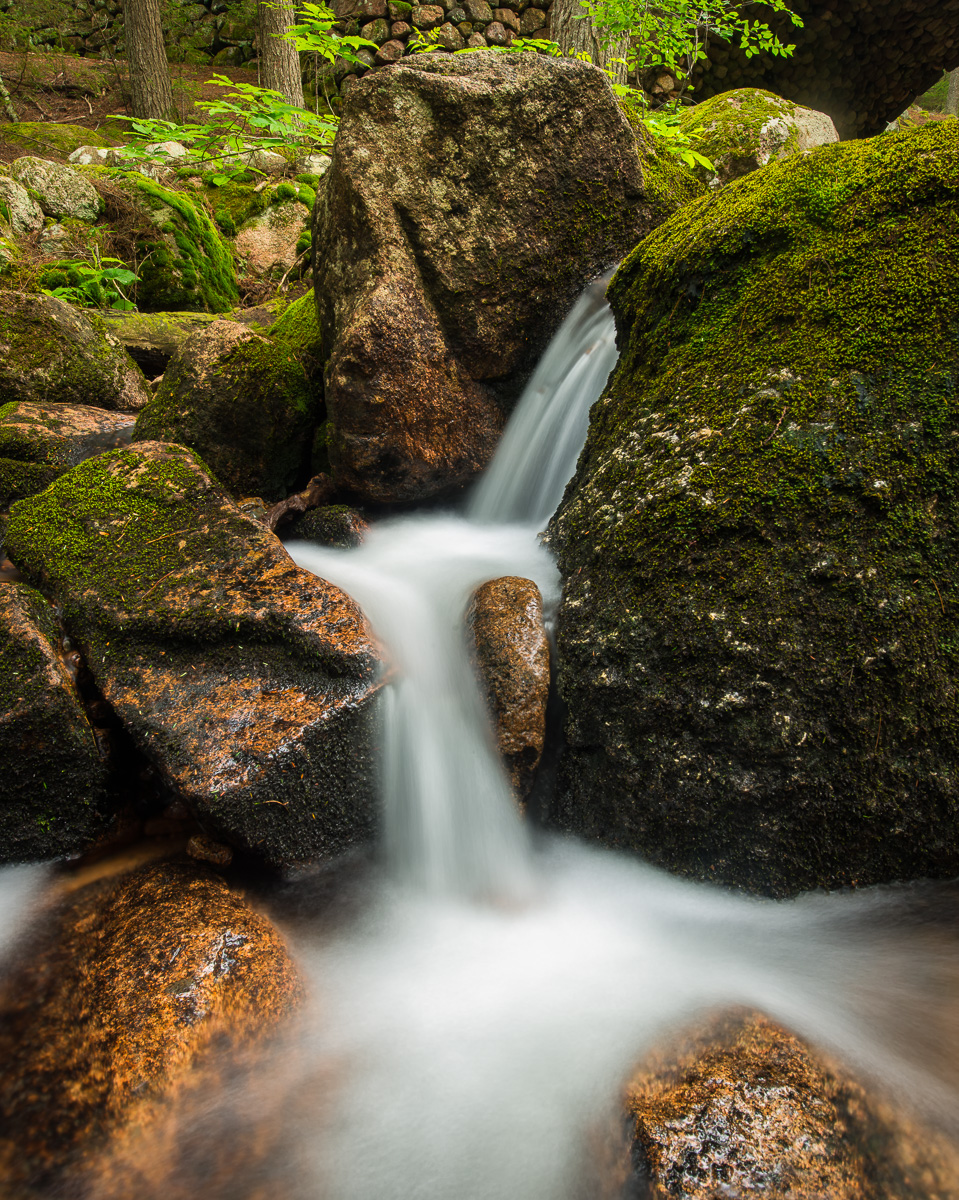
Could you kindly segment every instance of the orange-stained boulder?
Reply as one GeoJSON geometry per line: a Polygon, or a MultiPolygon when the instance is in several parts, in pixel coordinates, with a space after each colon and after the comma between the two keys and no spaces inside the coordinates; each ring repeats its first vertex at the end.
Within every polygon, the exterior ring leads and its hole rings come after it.
{"type": "Polygon", "coordinates": [[[83,462],[42,493],[13,505],[7,533],[7,551],[26,576],[52,592],[99,688],[167,788],[186,802],[209,832],[276,865],[304,862],[334,853],[369,834],[372,828],[374,703],[380,684],[378,654],[360,610],[345,593],[296,566],[273,534],[230,502],[194,454],[180,446],[147,441],[83,462]]]}
{"type": "Polygon", "coordinates": [[[467,615],[477,669],[489,707],[498,745],[516,795],[522,799],[527,795],[542,754],[545,736],[546,711],[550,682],[550,651],[543,620],[542,597],[536,585],[527,578],[503,577],[484,584],[474,593],[467,615]]]}
{"type": "MultiPolygon", "coordinates": [[[[143,866],[127,875],[91,883],[61,900],[39,921],[0,984],[0,1194],[11,1200],[67,1195],[82,1200],[175,1194],[181,1152],[169,1134],[176,1129],[185,1148],[188,1139],[185,1118],[196,1124],[217,1107],[222,1089],[257,1068],[268,1074],[268,1058],[302,997],[297,973],[276,930],[213,871],[184,859],[143,866]]],[[[233,1166],[264,1149],[252,1143],[231,1147],[233,1166]]],[[[194,1177],[195,1189],[217,1180],[194,1177]]]]}

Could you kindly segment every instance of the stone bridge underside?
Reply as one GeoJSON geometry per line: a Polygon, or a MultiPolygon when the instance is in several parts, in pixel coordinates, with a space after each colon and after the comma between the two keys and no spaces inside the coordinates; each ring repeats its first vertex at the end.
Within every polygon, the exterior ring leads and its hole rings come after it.
{"type": "MultiPolygon", "coordinates": [[[[792,58],[778,58],[763,54],[750,59],[724,43],[714,42],[708,47],[708,61],[694,78],[698,100],[741,86],[764,87],[803,105],[831,114],[842,138],[874,135],[938,80],[943,71],[959,67],[959,0],[794,0],[790,7],[803,18],[804,28],[798,29],[775,15],[768,21],[784,41],[797,44],[792,58]]],[[[768,11],[754,4],[755,18],[767,19],[768,11]]]]}

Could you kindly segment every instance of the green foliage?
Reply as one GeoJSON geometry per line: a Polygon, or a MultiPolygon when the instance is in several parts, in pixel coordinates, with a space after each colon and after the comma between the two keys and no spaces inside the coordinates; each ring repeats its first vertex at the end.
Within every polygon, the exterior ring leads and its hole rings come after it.
{"type": "Polygon", "coordinates": [[[59,298],[81,307],[108,307],[116,310],[129,311],[135,310],[136,306],[124,293],[123,288],[138,282],[138,275],[126,267],[120,259],[109,257],[100,258],[94,246],[95,260],[93,264],[81,261],[61,263],[42,272],[40,276],[41,291],[45,294],[59,298]]]}
{"type": "Polygon", "coordinates": [[[375,51],[379,48],[376,43],[356,35],[341,35],[333,28],[337,19],[334,13],[324,5],[309,2],[298,5],[299,22],[290,27],[282,36],[293,42],[297,51],[316,55],[331,65],[338,59],[345,63],[365,67],[369,65],[358,57],[358,50],[365,48],[375,51]]]}
{"type": "Polygon", "coordinates": [[[710,38],[735,43],[750,58],[762,52],[776,56],[789,56],[796,47],[783,43],[762,20],[750,18],[743,10],[762,7],[773,13],[785,13],[795,26],[802,27],[802,20],[789,9],[787,0],[756,0],[756,4],[745,6],[738,0],[668,0],[668,4],[654,5],[648,0],[580,0],[583,8],[581,19],[590,17],[608,46],[629,39],[625,62],[630,71],[654,67],[667,70],[680,80],[686,80],[696,63],[705,59],[710,38]]]}

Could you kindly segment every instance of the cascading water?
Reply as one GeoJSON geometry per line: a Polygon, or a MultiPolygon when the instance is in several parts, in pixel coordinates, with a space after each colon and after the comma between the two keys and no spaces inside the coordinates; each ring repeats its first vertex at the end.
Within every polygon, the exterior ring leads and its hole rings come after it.
{"type": "MultiPolygon", "coordinates": [[[[912,922],[913,891],[806,897],[787,904],[751,900],[672,878],[639,862],[556,839],[529,837],[512,804],[466,651],[462,619],[470,594],[484,580],[510,573],[535,579],[549,605],[557,599],[557,571],[535,536],[560,497],[585,432],[587,415],[614,361],[612,318],[594,288],[568,318],[532,380],[468,515],[417,516],[379,523],[355,551],[332,551],[301,543],[290,548],[299,563],[343,587],[361,603],[388,654],[391,672],[384,708],[383,833],[385,871],[375,875],[362,912],[335,935],[294,934],[294,949],[316,1001],[268,1081],[259,1067],[246,1106],[254,1123],[279,1107],[291,1152],[271,1168],[269,1194],[304,1200],[580,1200],[587,1135],[614,1110],[623,1078],[654,1041],[710,1008],[737,1004],[760,1008],[951,1124],[957,1124],[956,945],[941,929],[912,922]]],[[[237,1117],[236,1096],[187,1120],[183,1139],[216,1140],[237,1117]]],[[[10,926],[28,902],[37,877],[29,873],[0,878],[0,912],[10,926]]],[[[217,1197],[246,1197],[248,1179],[218,1189],[217,1197]]]]}

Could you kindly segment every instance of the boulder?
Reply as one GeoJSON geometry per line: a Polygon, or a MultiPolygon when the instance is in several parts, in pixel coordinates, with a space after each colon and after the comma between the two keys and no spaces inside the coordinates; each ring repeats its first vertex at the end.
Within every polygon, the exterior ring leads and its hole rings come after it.
{"type": "Polygon", "coordinates": [[[183,447],[147,441],[85,461],[38,495],[13,504],[6,534],[6,550],[22,572],[52,594],[95,682],[172,797],[184,801],[215,840],[226,841],[276,865],[314,860],[369,836],[373,818],[372,747],[380,667],[376,649],[358,607],[338,589],[296,567],[272,532],[229,502],[198,459],[183,447]]]}
{"type": "Polygon", "coordinates": [[[828,115],[800,106],[761,89],[745,88],[716,96],[684,111],[678,128],[689,140],[690,146],[712,162],[713,170],[698,165],[693,172],[712,187],[723,185],[771,162],[839,140],[833,121],[828,115]]]}
{"type": "Polygon", "coordinates": [[[331,166],[314,208],[313,273],[328,362],[325,391],[332,425],[331,458],[337,485],[367,499],[388,503],[418,499],[464,484],[489,461],[506,416],[545,345],[587,281],[611,264],[677,205],[648,184],[652,175],[603,73],[577,60],[493,53],[418,55],[354,84],[346,97],[331,166]]]}
{"type": "Polygon", "coordinates": [[[11,176],[23,186],[29,189],[45,215],[56,219],[69,218],[87,221],[95,221],[105,208],[103,200],[87,179],[77,170],[68,166],[35,157],[23,157],[14,161],[9,168],[11,176]]]}
{"type": "Polygon", "coordinates": [[[110,410],[136,411],[148,401],[150,393],[145,379],[96,312],[79,309],[56,297],[5,291],[0,296],[0,404],[24,401],[90,405],[110,410]]]}
{"type": "MultiPolygon", "coordinates": [[[[138,1195],[176,1195],[185,1144],[200,1117],[212,1142],[210,1101],[236,1082],[237,1061],[247,1070],[268,1070],[268,1052],[301,1002],[301,986],[286,947],[274,928],[207,866],[174,859],[87,884],[56,900],[13,962],[0,987],[0,1048],[5,1066],[0,1086],[0,1189],[18,1200],[65,1194],[89,1199],[138,1195]]],[[[245,1155],[241,1147],[232,1146],[233,1166],[245,1155]]],[[[217,1179],[194,1177],[195,1186],[216,1184],[217,1179]]]]}
{"type": "Polygon", "coordinates": [[[43,226],[43,214],[39,205],[23,186],[7,174],[0,174],[0,216],[9,227],[14,236],[19,237],[28,236],[39,231],[43,226]]]}
{"type": "Polygon", "coordinates": [[[275,342],[235,322],[220,320],[194,333],[183,342],[167,368],[155,396],[138,415],[134,438],[138,441],[174,441],[196,450],[230,492],[238,497],[255,494],[269,500],[281,499],[307,478],[316,413],[309,381],[295,355],[284,343],[275,342]]]}
{"type": "Polygon", "coordinates": [[[310,509],[297,517],[281,531],[285,540],[307,540],[321,545],[343,549],[354,548],[361,544],[369,530],[369,523],[355,510],[343,505],[324,505],[310,509]]]}
{"type": "Polygon", "coordinates": [[[104,830],[111,816],[106,800],[106,769],[94,731],[80,701],[64,660],[54,611],[37,591],[23,583],[1,582],[0,587],[0,760],[3,764],[2,798],[0,802],[0,862],[48,859],[77,852],[104,830]]]}
{"type": "Polygon", "coordinates": [[[298,256],[297,243],[309,226],[310,212],[308,207],[296,200],[288,200],[270,205],[263,213],[250,219],[239,229],[234,242],[236,252],[244,264],[248,273],[256,277],[279,281],[294,264],[298,256]]]}
{"type": "Polygon", "coordinates": [[[954,334],[959,285],[959,125],[946,122],[904,134],[829,146],[775,163],[689,205],[633,251],[609,286],[623,355],[606,391],[592,410],[587,442],[550,533],[565,583],[558,621],[559,689],[569,708],[564,776],[552,819],[564,829],[639,853],[675,871],[783,896],[806,889],[956,875],[959,867],[959,696],[953,683],[959,670],[959,343],[954,334]]]}
{"type": "Polygon", "coordinates": [[[40,121],[3,124],[0,134],[3,142],[19,149],[22,154],[34,155],[46,158],[50,155],[65,157],[70,155],[79,147],[86,144],[94,148],[107,148],[110,144],[107,138],[86,126],[40,121]]]}
{"type": "Polygon", "coordinates": [[[311,289],[290,305],[269,328],[269,336],[276,341],[289,346],[304,367],[318,397],[322,395],[322,377],[323,357],[322,336],[313,289],[311,289]]]}
{"type": "Polygon", "coordinates": [[[487,582],[475,591],[466,616],[476,670],[488,705],[496,740],[516,795],[522,800],[528,794],[544,748],[547,704],[550,684],[550,648],[543,620],[542,597],[536,585],[528,579],[505,577],[487,582]]]}
{"type": "Polygon", "coordinates": [[[188,194],[165,186],[137,172],[96,166],[80,168],[105,196],[108,220],[134,226],[133,236],[139,280],[136,289],[137,306],[144,311],[191,311],[226,312],[237,303],[238,295],[233,257],[212,219],[188,194]]]}
{"type": "Polygon", "coordinates": [[[728,1017],[693,1035],[680,1053],[665,1053],[657,1064],[634,1075],[627,1089],[626,1105],[634,1180],[651,1200],[715,1200],[719,1197],[761,1196],[766,1200],[922,1200],[959,1195],[959,1156],[946,1139],[916,1126],[817,1056],[800,1041],[761,1016],[751,1014],[728,1017]]]}
{"type": "Polygon", "coordinates": [[[135,419],[132,414],[115,413],[85,405],[45,404],[34,402],[19,402],[0,406],[0,507],[6,507],[9,502],[41,490],[56,477],[85,459],[130,443],[135,419]],[[40,467],[36,472],[23,472],[26,464],[40,467]]]}
{"type": "Polygon", "coordinates": [[[102,315],[106,327],[147,375],[152,377],[163,373],[172,357],[187,338],[220,318],[218,314],[194,312],[155,312],[149,313],[106,310],[102,315]]]}

